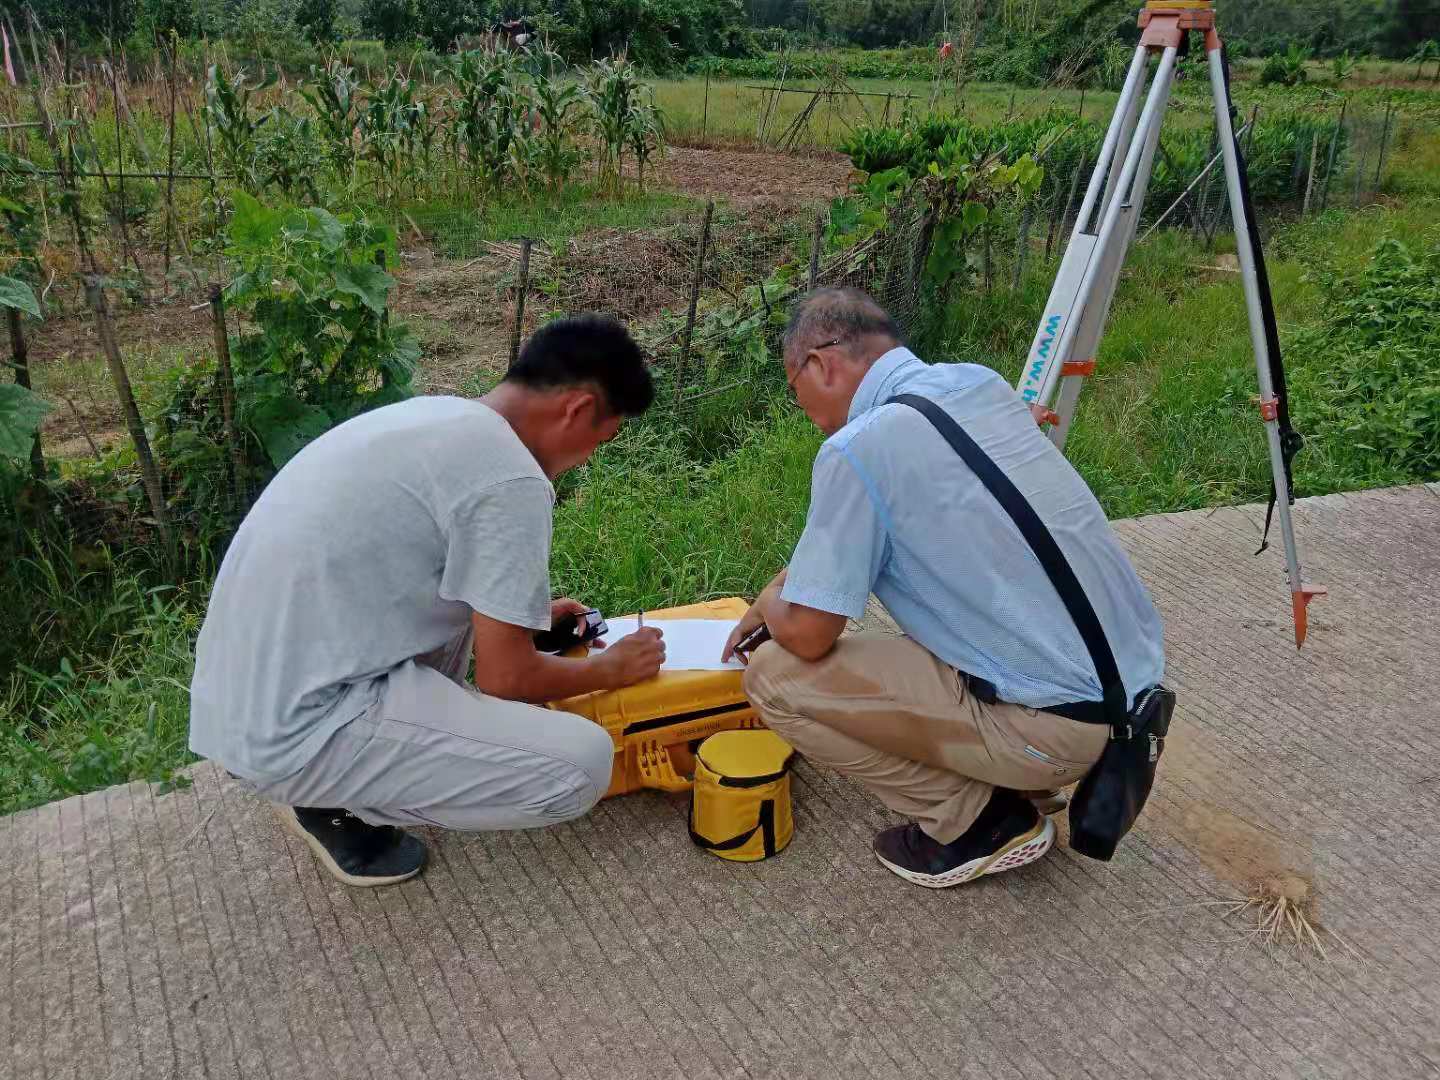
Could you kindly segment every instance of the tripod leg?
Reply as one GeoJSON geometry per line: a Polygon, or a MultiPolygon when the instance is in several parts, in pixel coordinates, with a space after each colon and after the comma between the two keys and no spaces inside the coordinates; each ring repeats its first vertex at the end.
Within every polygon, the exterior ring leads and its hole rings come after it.
{"type": "Polygon", "coordinates": [[[1143,199],[1173,81],[1178,49],[1170,44],[1164,50],[1114,189],[1120,193],[1105,209],[1096,243],[1096,253],[1090,260],[1079,289],[1081,316],[1068,322],[1057,348],[1065,363],[1052,368],[1049,376],[1062,382],[1055,410],[1057,420],[1049,434],[1054,443],[1063,450],[1083,378],[1093,371],[1093,362],[1127,249],[1135,230],[1135,219],[1140,209],[1135,196],[1143,199]]]}
{"type": "Polygon", "coordinates": [[[1224,168],[1261,399],[1260,409],[1268,443],[1274,489],[1274,507],[1283,537],[1292,601],[1297,648],[1304,643],[1307,625],[1306,611],[1309,600],[1324,591],[1304,587],[1291,513],[1291,487],[1286,454],[1282,439],[1280,414],[1283,404],[1278,398],[1272,370],[1267,318],[1273,319],[1273,311],[1267,312],[1261,286],[1256,226],[1247,213],[1248,200],[1241,162],[1233,130],[1226,73],[1218,35],[1211,31],[1206,41],[1218,133],[1224,160],[1224,168]]]}
{"type": "Polygon", "coordinates": [[[1150,50],[1142,46],[1137,49],[1064,253],[1038,330],[1016,388],[1025,403],[1044,408],[1053,395],[1057,379],[1052,373],[1066,359],[1055,350],[1067,322],[1082,315],[1079,287],[1096,247],[1097,238],[1090,228],[1090,222],[1105,186],[1107,175],[1119,171],[1112,167],[1119,156],[1124,154],[1120,136],[1140,99],[1150,50]]]}

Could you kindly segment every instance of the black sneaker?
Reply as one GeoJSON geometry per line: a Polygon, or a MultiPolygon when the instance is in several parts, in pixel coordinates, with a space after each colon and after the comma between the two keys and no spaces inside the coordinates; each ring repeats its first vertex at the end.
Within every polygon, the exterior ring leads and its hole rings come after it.
{"type": "Polygon", "coordinates": [[[945,888],[1022,866],[1041,858],[1053,844],[1055,832],[1053,823],[1017,792],[997,787],[978,819],[961,837],[949,844],[941,844],[925,834],[915,822],[878,833],[872,846],[879,861],[899,876],[928,888],[945,888]]]}
{"type": "Polygon", "coordinates": [[[329,873],[344,884],[360,887],[373,887],[399,883],[417,875],[426,863],[427,849],[422,841],[395,827],[370,825],[344,809],[303,808],[276,805],[272,808],[286,828],[306,842],[329,873]]]}

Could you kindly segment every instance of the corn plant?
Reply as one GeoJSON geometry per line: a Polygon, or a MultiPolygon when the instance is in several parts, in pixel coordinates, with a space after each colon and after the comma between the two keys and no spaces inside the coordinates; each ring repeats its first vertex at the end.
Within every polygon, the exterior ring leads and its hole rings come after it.
{"type": "Polygon", "coordinates": [[[249,84],[245,72],[239,72],[231,80],[218,64],[210,66],[205,91],[205,119],[215,134],[222,159],[244,189],[257,194],[263,185],[255,152],[261,127],[271,119],[271,113],[252,115],[252,98],[276,83],[278,77],[272,72],[257,84],[249,84]]]}
{"type": "Polygon", "coordinates": [[[650,159],[657,154],[663,155],[664,145],[664,116],[653,100],[653,89],[646,87],[640,103],[631,112],[626,129],[627,141],[636,159],[639,191],[643,194],[645,189],[645,168],[650,159]]]}
{"type": "Polygon", "coordinates": [[[529,134],[529,104],[522,82],[521,59],[507,49],[490,54],[478,49],[460,54],[446,72],[455,86],[455,95],[451,103],[453,114],[450,135],[453,150],[465,160],[475,181],[488,190],[498,190],[515,177],[518,162],[525,158],[523,145],[529,134]]]}
{"type": "Polygon", "coordinates": [[[574,113],[584,105],[583,95],[579,87],[542,74],[536,76],[534,84],[534,104],[540,127],[536,140],[536,159],[539,170],[551,190],[559,190],[569,178],[582,156],[574,142],[574,113]]]}
{"type": "Polygon", "coordinates": [[[298,91],[314,111],[317,124],[327,143],[327,157],[331,166],[338,175],[353,179],[355,159],[355,135],[361,119],[360,85],[353,70],[336,59],[330,59],[322,70],[311,66],[309,84],[298,91]]]}
{"type": "Polygon", "coordinates": [[[618,195],[622,186],[623,159],[635,125],[634,113],[642,104],[642,86],[634,65],[623,57],[596,62],[586,75],[584,81],[585,94],[592,110],[593,131],[600,141],[598,165],[599,187],[608,194],[618,195]]]}
{"type": "Polygon", "coordinates": [[[412,80],[402,75],[398,68],[387,80],[370,94],[360,120],[362,155],[376,165],[379,183],[388,186],[392,196],[398,194],[401,167],[413,162],[415,148],[421,143],[420,132],[428,123],[429,116],[425,101],[417,97],[412,80]]]}

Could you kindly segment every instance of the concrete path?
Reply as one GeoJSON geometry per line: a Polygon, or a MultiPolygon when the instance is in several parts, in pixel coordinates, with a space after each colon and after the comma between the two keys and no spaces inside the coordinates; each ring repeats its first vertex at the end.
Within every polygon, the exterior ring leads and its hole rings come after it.
{"type": "Polygon", "coordinates": [[[194,769],[194,788],[163,795],[133,783],[0,820],[0,1077],[164,1078],[817,1077],[1160,1078],[1440,1076],[1440,838],[1440,728],[1435,701],[1440,662],[1440,486],[1312,499],[1296,508],[1308,569],[1333,595],[1315,606],[1310,645],[1295,654],[1279,552],[1253,559],[1262,507],[1161,516],[1118,525],[1165,615],[1178,721],[1149,811],[1110,865],[1059,849],[1033,867],[941,893],[910,887],[874,863],[868,840],[891,816],[845,781],[802,765],[796,784],[797,839],[782,857],[750,867],[721,862],[690,846],[679,800],[650,794],[609,801],[583,821],[541,833],[431,836],[438,856],[425,876],[400,888],[367,892],[334,885],[258,803],[207,765],[194,769]],[[1266,882],[1313,893],[1329,957],[1264,944],[1214,902],[1266,882]]]}

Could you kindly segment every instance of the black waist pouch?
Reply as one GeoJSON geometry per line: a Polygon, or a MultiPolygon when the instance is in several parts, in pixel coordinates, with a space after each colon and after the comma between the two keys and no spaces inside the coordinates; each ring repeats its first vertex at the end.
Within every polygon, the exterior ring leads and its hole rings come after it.
{"type": "Polygon", "coordinates": [[[1070,847],[1079,853],[1100,860],[1109,860],[1145,805],[1151,789],[1175,704],[1175,694],[1162,686],[1153,686],[1140,694],[1125,726],[1114,727],[1102,755],[1075,790],[1069,805],[1070,847]]]}

